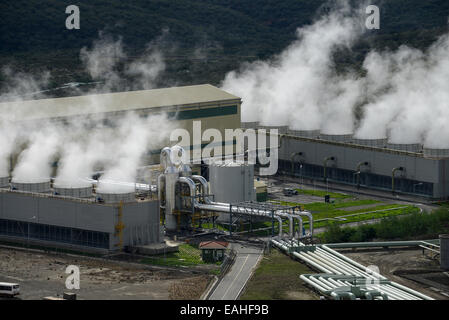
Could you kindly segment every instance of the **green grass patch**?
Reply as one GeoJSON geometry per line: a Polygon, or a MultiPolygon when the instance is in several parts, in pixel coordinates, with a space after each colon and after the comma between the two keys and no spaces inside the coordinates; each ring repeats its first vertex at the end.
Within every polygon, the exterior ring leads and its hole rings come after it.
{"type": "Polygon", "coordinates": [[[445,208],[435,210],[430,214],[414,212],[408,215],[400,217],[396,216],[391,216],[374,224],[348,228],[341,228],[339,224],[335,223],[329,224],[325,232],[319,236],[323,242],[327,243],[348,242],[360,242],[371,241],[375,239],[388,240],[404,240],[413,239],[436,238],[438,234],[446,232],[449,228],[449,210],[445,208]]]}
{"type": "Polygon", "coordinates": [[[319,299],[319,297],[305,286],[303,281],[299,277],[301,274],[314,273],[311,269],[276,250],[272,249],[269,255],[265,255],[261,262],[248,283],[246,289],[241,297],[241,300],[292,300],[296,299],[301,300],[306,300],[319,299]]]}
{"type": "Polygon", "coordinates": [[[320,197],[324,198],[325,195],[329,195],[331,198],[336,199],[342,199],[351,198],[352,196],[345,194],[341,193],[329,192],[321,190],[316,190],[300,189],[296,189],[300,195],[301,194],[313,196],[320,197]]]}
{"type": "Polygon", "coordinates": [[[141,260],[142,263],[165,266],[192,266],[196,265],[205,264],[202,260],[201,255],[201,250],[194,246],[187,244],[183,244],[179,246],[179,251],[165,254],[155,255],[141,260]]]}

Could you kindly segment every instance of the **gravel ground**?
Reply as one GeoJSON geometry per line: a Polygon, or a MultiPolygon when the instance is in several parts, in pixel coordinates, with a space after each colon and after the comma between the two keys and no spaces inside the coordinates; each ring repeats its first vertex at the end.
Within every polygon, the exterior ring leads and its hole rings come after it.
{"type": "Polygon", "coordinates": [[[61,296],[63,292],[70,291],[65,288],[65,282],[68,275],[65,272],[67,266],[72,265],[80,266],[80,290],[73,290],[77,295],[78,299],[94,300],[115,299],[120,300],[175,299],[198,299],[206,287],[211,277],[210,275],[193,273],[188,270],[178,271],[166,270],[159,268],[153,270],[144,266],[122,262],[59,254],[27,251],[0,248],[0,282],[15,282],[21,285],[20,299],[29,300],[41,299],[47,296],[61,296]]]}

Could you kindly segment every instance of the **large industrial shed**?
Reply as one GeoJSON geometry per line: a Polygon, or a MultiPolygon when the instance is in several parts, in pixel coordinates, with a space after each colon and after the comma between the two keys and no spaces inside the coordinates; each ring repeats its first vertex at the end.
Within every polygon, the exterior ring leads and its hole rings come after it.
{"type": "MultiPolygon", "coordinates": [[[[125,113],[131,111],[141,115],[146,115],[166,113],[170,120],[176,121],[176,128],[187,129],[193,138],[193,121],[201,121],[201,131],[211,128],[219,130],[223,138],[225,137],[225,129],[240,129],[241,99],[209,84],[198,85],[158,89],[111,93],[59,98],[35,100],[16,102],[0,103],[0,112],[6,112],[13,109],[15,114],[19,114],[18,121],[39,121],[43,119],[49,119],[62,121],[72,118],[80,118],[90,115],[95,115],[100,119],[109,119],[121,116],[125,113]]],[[[148,163],[158,163],[160,149],[174,143],[169,143],[169,136],[156,150],[149,150],[149,156],[148,163]]],[[[204,148],[210,141],[203,141],[201,145],[185,146],[192,148],[204,148]]],[[[224,141],[223,144],[234,144],[234,141],[224,141]]],[[[213,143],[208,147],[214,147],[213,143]]]]}
{"type": "MultiPolygon", "coordinates": [[[[142,198],[133,194],[103,194],[103,201],[98,201],[99,194],[92,194],[92,186],[76,189],[50,188],[50,182],[38,183],[9,184],[7,176],[0,179],[0,239],[54,247],[63,247],[83,251],[112,251],[131,246],[138,246],[161,242],[163,238],[163,231],[160,224],[159,201],[149,196],[142,198]]],[[[210,85],[196,85],[183,87],[126,92],[4,103],[0,104],[0,112],[5,113],[14,109],[15,121],[38,123],[43,120],[59,121],[63,122],[70,119],[81,119],[87,116],[95,115],[95,119],[106,121],[132,111],[144,116],[165,113],[171,121],[175,121],[175,127],[187,129],[192,137],[193,121],[201,120],[202,131],[209,128],[218,129],[224,138],[225,129],[236,129],[240,127],[240,115],[241,99],[210,85]]],[[[148,150],[147,164],[159,163],[160,148],[170,145],[168,136],[156,150],[148,150]]],[[[189,148],[205,148],[209,141],[199,144],[189,148]]],[[[15,165],[12,160],[11,167],[15,165]]]]}
{"type": "MultiPolygon", "coordinates": [[[[364,145],[350,137],[335,136],[334,142],[327,136],[303,137],[287,134],[281,137],[281,145],[279,151],[279,172],[300,177],[324,181],[329,181],[360,187],[388,191],[393,193],[415,195],[431,199],[449,199],[449,160],[446,150],[426,150],[409,148],[409,151],[392,149],[399,146],[392,146],[373,140],[371,145],[364,145]],[[335,141],[338,137],[340,141],[335,141]]],[[[369,141],[361,141],[368,144],[369,141]]],[[[405,145],[400,147],[407,149],[405,145]]]]}
{"type": "Polygon", "coordinates": [[[0,188],[0,239],[8,241],[18,241],[23,243],[70,248],[75,250],[88,251],[112,251],[131,246],[162,242],[158,205],[157,200],[137,201],[114,204],[99,203],[93,199],[81,199],[51,195],[14,191],[0,188]]]}

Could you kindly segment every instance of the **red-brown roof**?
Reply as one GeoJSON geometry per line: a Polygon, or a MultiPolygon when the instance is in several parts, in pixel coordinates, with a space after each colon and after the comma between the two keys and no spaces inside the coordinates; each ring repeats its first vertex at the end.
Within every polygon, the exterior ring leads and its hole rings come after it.
{"type": "Polygon", "coordinates": [[[225,249],[227,248],[229,244],[228,242],[218,241],[207,241],[199,243],[199,247],[201,249],[225,249]]]}

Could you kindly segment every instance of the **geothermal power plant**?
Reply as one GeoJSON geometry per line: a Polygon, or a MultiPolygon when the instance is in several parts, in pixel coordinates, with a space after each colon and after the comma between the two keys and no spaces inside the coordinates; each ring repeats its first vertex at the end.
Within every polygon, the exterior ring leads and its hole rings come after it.
{"type": "MultiPolygon", "coordinates": [[[[298,207],[282,207],[256,201],[254,165],[243,162],[196,164],[184,161],[174,163],[171,155],[204,148],[206,144],[170,147],[171,143],[168,135],[137,156],[139,164],[131,180],[107,179],[107,168],[68,180],[62,179],[57,173],[62,170],[58,163],[57,156],[45,155],[45,150],[37,152],[52,161],[45,170],[51,173],[43,177],[15,175],[17,167],[24,167],[25,158],[31,164],[40,157],[21,157],[27,150],[27,145],[7,155],[8,173],[0,177],[0,236],[3,240],[27,242],[87,250],[115,251],[125,248],[162,243],[164,233],[191,231],[202,221],[232,225],[237,217],[243,216],[255,220],[272,220],[273,224],[288,226],[286,235],[280,227],[278,235],[296,239],[311,237],[313,233],[312,215],[298,207]],[[306,231],[303,225],[303,218],[311,222],[306,231]]],[[[164,113],[175,128],[182,128],[194,135],[194,121],[201,120],[202,130],[215,128],[225,137],[224,129],[277,130],[279,142],[278,174],[324,182],[348,185],[356,189],[378,190],[399,195],[411,195],[433,200],[443,200],[449,198],[449,149],[432,149],[425,145],[392,143],[387,139],[359,139],[348,133],[338,135],[326,134],[318,130],[294,130],[287,125],[262,125],[257,122],[241,122],[242,99],[210,85],[194,86],[74,97],[3,103],[0,107],[15,109],[15,123],[39,124],[44,121],[62,124],[91,115],[108,125],[108,120],[133,112],[144,118],[164,113]]],[[[223,141],[223,146],[236,141],[223,141]]],[[[120,149],[127,154],[127,145],[120,149]]],[[[126,161],[123,167],[129,168],[126,161]]]]}

